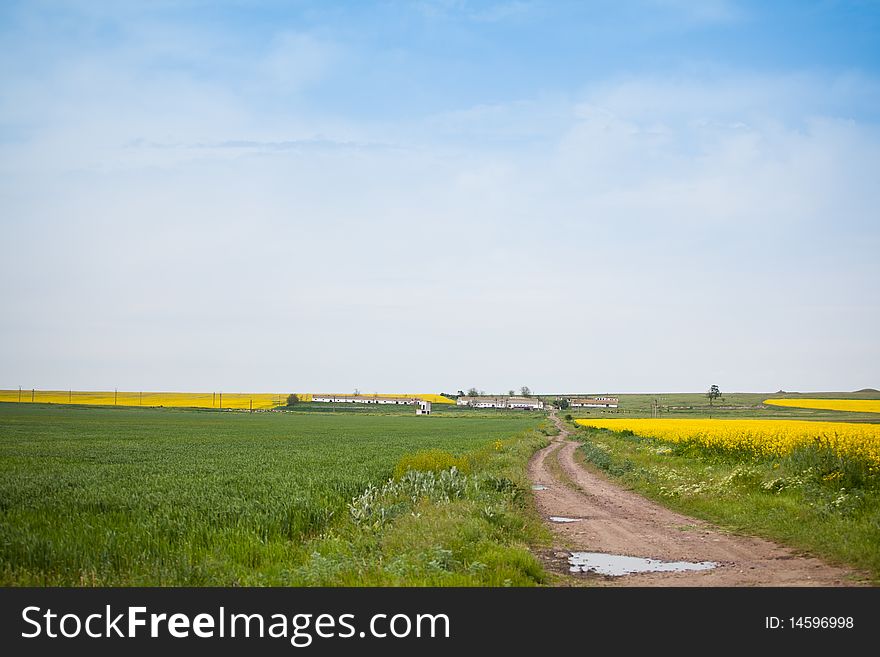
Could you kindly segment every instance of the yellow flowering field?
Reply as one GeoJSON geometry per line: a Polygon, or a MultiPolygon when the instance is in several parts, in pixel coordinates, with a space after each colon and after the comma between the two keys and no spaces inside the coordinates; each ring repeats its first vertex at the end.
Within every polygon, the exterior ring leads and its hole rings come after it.
{"type": "MultiPolygon", "coordinates": [[[[288,393],[238,393],[216,392],[198,393],[176,392],[81,391],[16,390],[0,390],[0,402],[45,403],[68,404],[134,406],[157,407],[219,408],[230,409],[269,409],[286,404],[288,393]]],[[[404,395],[379,395],[384,396],[415,397],[440,404],[454,404],[452,400],[437,394],[408,394],[404,395]]],[[[302,402],[312,402],[312,393],[296,393],[302,402]]]]}
{"type": "Polygon", "coordinates": [[[0,390],[0,402],[44,403],[125,406],[215,408],[222,408],[245,409],[267,409],[286,404],[287,395],[279,393],[193,393],[171,392],[87,391],[0,390]]]}
{"type": "Polygon", "coordinates": [[[864,459],[880,467],[880,424],[784,420],[674,419],[578,419],[580,425],[619,431],[631,431],[636,435],[674,442],[694,441],[706,446],[733,449],[744,449],[763,456],[783,456],[799,446],[818,445],[832,449],[837,454],[864,459]]]}
{"type": "MultiPolygon", "coordinates": [[[[439,404],[455,404],[455,400],[450,399],[441,395],[437,394],[405,393],[361,393],[356,397],[367,399],[378,397],[383,398],[387,397],[396,398],[419,399],[439,404]]],[[[303,394],[297,393],[301,401],[312,401],[314,394],[335,395],[339,394],[344,395],[351,395],[351,393],[315,393],[303,394]]]]}
{"type": "Polygon", "coordinates": [[[379,394],[380,397],[401,397],[416,398],[439,404],[455,404],[455,401],[438,394],[421,394],[406,393],[402,394],[379,394]]]}
{"type": "Polygon", "coordinates": [[[880,400],[830,399],[811,399],[805,398],[797,399],[776,398],[763,400],[763,404],[785,407],[812,409],[845,411],[858,412],[880,413],[880,400]]]}

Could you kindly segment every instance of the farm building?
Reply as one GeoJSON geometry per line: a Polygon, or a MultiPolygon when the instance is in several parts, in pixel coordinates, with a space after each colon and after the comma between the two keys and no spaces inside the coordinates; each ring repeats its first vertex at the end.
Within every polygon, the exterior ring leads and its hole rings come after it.
{"type": "Polygon", "coordinates": [[[539,410],[544,408],[543,401],[534,398],[520,397],[488,396],[463,396],[456,399],[456,404],[460,406],[470,406],[476,408],[520,409],[526,409],[539,410]]]}
{"type": "Polygon", "coordinates": [[[605,396],[596,396],[598,397],[580,398],[574,398],[570,400],[570,406],[574,408],[583,407],[606,408],[617,408],[619,404],[619,400],[617,397],[605,396]]]}
{"type": "Polygon", "coordinates": [[[509,397],[507,400],[507,407],[511,408],[528,409],[539,410],[544,408],[544,402],[538,399],[525,397],[509,397]]]}
{"type": "Polygon", "coordinates": [[[458,406],[469,406],[477,408],[506,408],[505,398],[501,397],[478,396],[476,397],[459,397],[456,402],[458,406]]]}
{"type": "Polygon", "coordinates": [[[416,409],[416,415],[430,415],[432,408],[432,402],[423,400],[418,400],[418,405],[416,409]]]}
{"type": "Polygon", "coordinates": [[[351,395],[329,394],[316,394],[312,395],[312,402],[349,403],[376,404],[407,405],[413,405],[417,404],[419,400],[415,398],[403,397],[393,397],[374,395],[351,395]]]}

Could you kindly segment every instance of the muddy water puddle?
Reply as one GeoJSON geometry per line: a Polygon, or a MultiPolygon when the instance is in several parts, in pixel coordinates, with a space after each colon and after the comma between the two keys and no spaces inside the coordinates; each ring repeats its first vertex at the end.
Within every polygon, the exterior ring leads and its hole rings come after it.
{"type": "Polygon", "coordinates": [[[572,552],[568,559],[570,566],[570,571],[574,573],[592,573],[609,576],[620,576],[637,573],[703,571],[715,568],[720,564],[714,562],[708,562],[664,561],[652,559],[602,553],[586,552],[572,552]]]}

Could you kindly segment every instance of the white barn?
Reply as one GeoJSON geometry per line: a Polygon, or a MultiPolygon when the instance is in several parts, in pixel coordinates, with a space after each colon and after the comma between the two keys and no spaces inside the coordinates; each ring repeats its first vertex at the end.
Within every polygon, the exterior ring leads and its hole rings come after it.
{"type": "Polygon", "coordinates": [[[329,394],[312,394],[312,402],[339,403],[383,404],[400,405],[415,405],[420,401],[416,398],[393,397],[374,395],[351,395],[329,394]]]}
{"type": "Polygon", "coordinates": [[[544,408],[544,404],[542,400],[533,398],[521,397],[511,397],[507,399],[507,408],[523,409],[540,410],[544,408]]]}
{"type": "Polygon", "coordinates": [[[580,398],[576,398],[570,399],[570,406],[574,408],[584,407],[603,408],[618,408],[619,404],[619,400],[617,397],[607,396],[596,396],[598,397],[580,398]]]}
{"type": "Polygon", "coordinates": [[[476,408],[519,409],[540,410],[544,408],[544,403],[540,399],[524,397],[484,396],[463,396],[456,399],[456,404],[460,406],[468,406],[476,408]]]}
{"type": "Polygon", "coordinates": [[[457,398],[456,404],[460,406],[469,406],[477,408],[506,408],[506,403],[505,398],[501,397],[483,396],[466,396],[457,398]]]}

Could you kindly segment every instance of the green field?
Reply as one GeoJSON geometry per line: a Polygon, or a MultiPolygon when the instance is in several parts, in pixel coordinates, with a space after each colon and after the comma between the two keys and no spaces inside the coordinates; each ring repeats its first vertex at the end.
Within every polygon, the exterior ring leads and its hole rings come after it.
{"type": "Polygon", "coordinates": [[[543,416],[537,414],[414,416],[411,408],[395,413],[295,411],[280,413],[249,413],[184,410],[28,405],[0,404],[0,582],[4,585],[158,585],[452,584],[530,583],[540,579],[540,569],[519,545],[529,533],[521,467],[543,436],[535,431],[543,416]],[[408,482],[377,492],[370,508],[362,494],[389,479],[400,457],[430,448],[470,457],[474,472],[457,482],[408,482]],[[370,519],[354,521],[348,505],[361,495],[360,512],[370,519]],[[429,492],[409,500],[405,487],[418,483],[429,492]],[[473,532],[470,542],[462,540],[458,527],[473,532]],[[407,529],[415,512],[426,520],[407,529]]]}
{"type": "MultiPolygon", "coordinates": [[[[564,411],[576,418],[652,417],[652,401],[659,405],[661,417],[680,418],[747,418],[774,419],[805,419],[863,422],[880,422],[880,414],[826,410],[790,408],[762,404],[763,400],[773,398],[795,398],[880,399],[880,393],[840,393],[826,392],[822,393],[734,393],[724,394],[711,405],[704,394],[694,393],[625,394],[618,395],[620,404],[618,409],[595,409],[575,408],[564,411]]],[[[545,397],[551,402],[555,397],[545,397]]]]}

